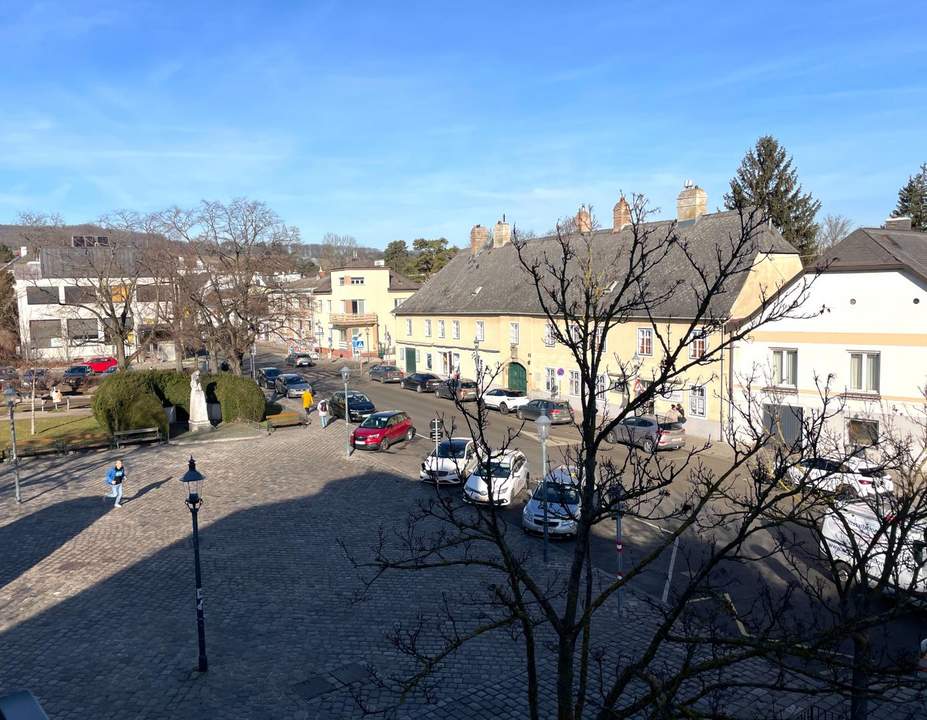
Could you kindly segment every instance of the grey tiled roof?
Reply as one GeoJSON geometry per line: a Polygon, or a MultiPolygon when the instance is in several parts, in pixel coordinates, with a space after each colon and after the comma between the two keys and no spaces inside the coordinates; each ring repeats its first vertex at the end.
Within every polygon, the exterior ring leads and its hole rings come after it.
{"type": "Polygon", "coordinates": [[[817,267],[840,271],[892,269],[906,269],[927,282],[927,233],[913,230],[894,230],[878,228],[859,228],[825,252],[817,267]]]}
{"type": "MultiPolygon", "coordinates": [[[[389,291],[412,291],[421,288],[419,283],[391,269],[389,271],[389,291]]],[[[315,294],[325,294],[330,293],[332,289],[331,282],[331,277],[328,273],[314,288],[315,294]]],[[[366,269],[384,269],[379,267],[375,268],[369,266],[365,266],[366,269]]]]}
{"type": "MultiPolygon", "coordinates": [[[[719,262],[730,258],[732,244],[742,237],[741,217],[736,211],[706,214],[690,221],[663,221],[645,224],[646,239],[642,244],[660,257],[665,247],[665,255],[647,278],[647,297],[661,297],[660,302],[649,303],[653,316],[661,318],[685,318],[694,316],[697,299],[696,289],[701,285],[698,268],[717,277],[719,262]],[[667,248],[664,241],[674,234],[676,241],[667,248]]],[[[418,314],[511,314],[542,315],[543,310],[532,281],[520,263],[514,246],[510,243],[500,248],[486,248],[474,257],[463,251],[395,311],[397,315],[418,314]]],[[[745,280],[746,272],[760,253],[797,254],[796,250],[771,226],[764,224],[753,231],[748,252],[743,253],[736,270],[710,304],[709,315],[715,318],[726,318],[745,280]]],[[[594,268],[603,273],[605,285],[623,277],[633,236],[629,226],[616,234],[611,230],[596,231],[588,237],[594,268]]],[[[545,257],[558,265],[561,253],[557,238],[552,236],[527,241],[523,254],[526,260],[543,262],[545,257]]],[[[584,238],[575,236],[569,240],[579,254],[585,255],[584,238]]]]}

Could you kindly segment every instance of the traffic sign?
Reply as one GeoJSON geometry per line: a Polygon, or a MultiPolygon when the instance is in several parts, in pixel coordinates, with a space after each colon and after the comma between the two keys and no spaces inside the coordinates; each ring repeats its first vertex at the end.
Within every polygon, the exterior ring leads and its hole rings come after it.
{"type": "Polygon", "coordinates": [[[436,418],[431,421],[430,426],[430,439],[437,442],[439,440],[443,437],[442,421],[436,418]]]}

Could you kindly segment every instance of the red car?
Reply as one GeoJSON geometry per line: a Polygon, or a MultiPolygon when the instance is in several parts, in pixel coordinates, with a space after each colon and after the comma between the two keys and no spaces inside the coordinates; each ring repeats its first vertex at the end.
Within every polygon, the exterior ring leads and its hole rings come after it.
{"type": "Polygon", "coordinates": [[[105,373],[108,369],[117,365],[117,361],[114,357],[100,356],[91,358],[82,364],[89,366],[94,373],[105,373]]]}
{"type": "Polygon", "coordinates": [[[411,419],[404,411],[386,411],[374,413],[366,418],[351,434],[351,445],[355,450],[360,448],[386,450],[394,443],[404,440],[412,440],[415,436],[416,432],[411,419]]]}

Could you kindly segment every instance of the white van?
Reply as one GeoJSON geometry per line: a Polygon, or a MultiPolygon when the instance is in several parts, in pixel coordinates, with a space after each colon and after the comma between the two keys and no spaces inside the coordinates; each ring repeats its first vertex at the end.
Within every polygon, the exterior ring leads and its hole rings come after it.
{"type": "Polygon", "coordinates": [[[897,558],[893,575],[887,584],[890,589],[923,596],[927,600],[927,524],[909,525],[908,535],[898,549],[898,538],[891,541],[890,514],[881,519],[873,508],[862,502],[847,504],[825,515],[822,526],[822,551],[827,552],[828,548],[835,561],[838,577],[841,582],[847,581],[853,568],[860,567],[864,555],[867,559],[864,572],[869,585],[875,585],[882,576],[890,542],[892,546],[891,553],[897,558]],[[848,532],[855,536],[856,549],[850,540],[848,532]],[[884,527],[879,539],[875,539],[880,527],[884,527]]]}

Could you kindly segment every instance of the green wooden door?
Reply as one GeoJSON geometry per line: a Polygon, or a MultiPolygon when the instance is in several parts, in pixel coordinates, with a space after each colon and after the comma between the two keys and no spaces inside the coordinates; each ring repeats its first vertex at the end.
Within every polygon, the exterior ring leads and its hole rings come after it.
{"type": "Polygon", "coordinates": [[[416,372],[416,365],[415,352],[414,348],[405,348],[405,371],[407,375],[411,374],[416,372]]]}
{"type": "Polygon", "coordinates": [[[527,392],[527,378],[526,369],[521,365],[517,363],[510,363],[508,370],[508,389],[518,391],[527,392]]]}

